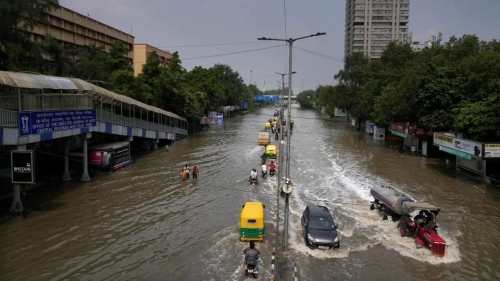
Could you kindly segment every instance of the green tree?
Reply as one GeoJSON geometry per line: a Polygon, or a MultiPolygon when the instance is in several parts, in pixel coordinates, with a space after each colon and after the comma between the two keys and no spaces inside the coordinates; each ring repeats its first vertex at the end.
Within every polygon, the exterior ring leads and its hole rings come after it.
{"type": "Polygon", "coordinates": [[[317,94],[316,91],[312,90],[305,90],[307,91],[303,91],[297,95],[297,100],[302,108],[313,108],[314,102],[316,99],[317,94]]]}
{"type": "Polygon", "coordinates": [[[0,70],[30,70],[38,67],[32,63],[41,60],[41,50],[39,44],[32,42],[27,31],[31,30],[39,22],[47,24],[49,19],[48,13],[59,6],[59,0],[0,0],[0,70]]]}

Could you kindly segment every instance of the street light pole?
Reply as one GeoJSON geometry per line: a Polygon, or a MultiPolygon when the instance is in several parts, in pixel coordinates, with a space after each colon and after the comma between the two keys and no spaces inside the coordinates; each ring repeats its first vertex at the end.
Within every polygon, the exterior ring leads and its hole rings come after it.
{"type": "MultiPolygon", "coordinates": [[[[288,114],[287,135],[287,139],[286,143],[287,147],[286,152],[286,180],[287,184],[292,182],[289,180],[290,176],[290,134],[291,106],[292,84],[292,53],[293,43],[299,40],[317,36],[326,35],[326,33],[317,32],[319,33],[297,38],[280,39],[261,37],[263,38],[256,38],[259,40],[274,41],[278,41],[287,42],[289,47],[289,71],[288,73],[289,77],[288,85],[289,89],[288,100],[288,114]]],[[[287,252],[288,237],[289,215],[289,193],[286,193],[285,202],[284,225],[285,223],[284,232],[284,251],[287,252]]],[[[282,78],[283,84],[284,89],[284,78],[282,78]]]]}

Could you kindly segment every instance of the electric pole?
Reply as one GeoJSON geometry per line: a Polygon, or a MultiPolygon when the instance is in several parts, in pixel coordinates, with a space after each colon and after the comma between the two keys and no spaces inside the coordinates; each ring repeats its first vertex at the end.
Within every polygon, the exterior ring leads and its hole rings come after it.
{"type": "Polygon", "coordinates": [[[281,39],[261,37],[263,38],[256,38],[259,40],[274,41],[278,41],[287,42],[289,47],[289,61],[288,84],[288,116],[287,129],[286,152],[286,187],[285,196],[284,231],[284,251],[287,252],[288,237],[289,215],[289,197],[291,190],[292,192],[293,185],[290,180],[290,145],[291,141],[290,138],[290,134],[291,106],[292,84],[292,53],[293,43],[299,40],[317,36],[326,35],[326,33],[317,32],[319,33],[297,38],[281,39]]]}

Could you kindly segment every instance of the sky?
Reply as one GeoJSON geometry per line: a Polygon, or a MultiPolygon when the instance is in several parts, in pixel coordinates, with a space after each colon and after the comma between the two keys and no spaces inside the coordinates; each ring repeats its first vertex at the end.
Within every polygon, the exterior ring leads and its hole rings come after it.
{"type": "MultiPolygon", "coordinates": [[[[135,43],[145,43],[171,52],[178,51],[184,67],[189,70],[196,66],[210,67],[216,64],[227,64],[240,73],[245,83],[253,83],[262,90],[276,89],[281,77],[274,72],[287,72],[287,48],[281,42],[257,41],[258,37],[278,38],[299,37],[319,32],[326,32],[326,35],[297,41],[292,52],[293,58],[292,67],[298,73],[293,76],[293,89],[294,93],[324,85],[334,83],[333,77],[343,66],[341,61],[344,55],[345,0],[140,0],[60,0],[60,4],[85,15],[135,36],[135,43]],[[263,48],[268,49],[231,55],[207,58],[198,57],[230,53],[263,48]],[[183,47],[183,46],[222,44],[217,46],[183,47]],[[306,52],[301,49],[328,56],[328,58],[306,52]],[[285,31],[285,16],[284,1],[286,5],[286,34],[285,31]]],[[[500,0],[411,0],[409,29],[413,34],[413,41],[428,41],[432,35],[443,32],[445,41],[451,36],[461,36],[465,34],[476,34],[482,40],[500,39],[498,28],[500,24],[500,0]]]]}

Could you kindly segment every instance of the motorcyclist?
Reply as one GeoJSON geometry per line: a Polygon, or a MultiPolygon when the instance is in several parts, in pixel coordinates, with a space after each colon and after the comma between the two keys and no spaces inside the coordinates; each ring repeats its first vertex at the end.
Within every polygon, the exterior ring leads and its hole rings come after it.
{"type": "Polygon", "coordinates": [[[253,179],[257,179],[257,177],[258,173],[257,173],[255,168],[253,168],[251,172],[251,174],[249,180],[250,181],[253,179]]]}
{"type": "Polygon", "coordinates": [[[270,174],[275,174],[275,170],[276,166],[275,167],[274,161],[271,161],[271,163],[269,165],[270,174]]]}
{"type": "Polygon", "coordinates": [[[258,257],[260,253],[260,251],[259,250],[255,248],[255,246],[254,242],[250,242],[250,243],[249,247],[244,249],[243,252],[245,255],[245,265],[244,263],[245,269],[248,265],[252,265],[256,271],[258,268],[258,257]]]}
{"type": "Polygon", "coordinates": [[[293,130],[294,122],[294,120],[292,119],[290,119],[290,130],[293,130]]]}
{"type": "Polygon", "coordinates": [[[261,162],[263,166],[266,162],[267,158],[267,154],[264,152],[261,156],[261,162]]]}
{"type": "Polygon", "coordinates": [[[264,177],[264,174],[267,174],[267,167],[264,163],[261,167],[262,174],[264,177]]]}

